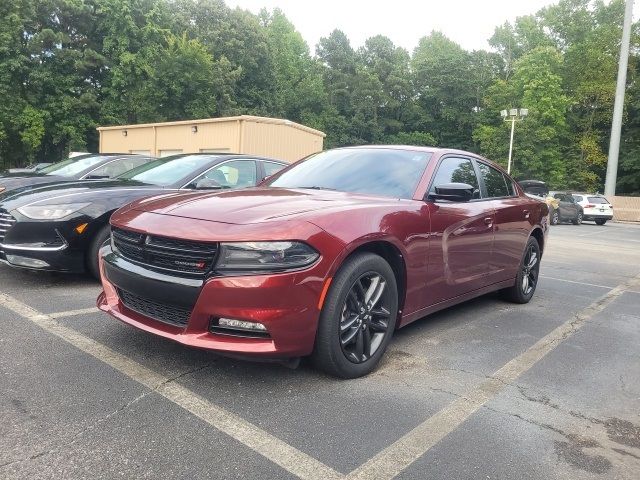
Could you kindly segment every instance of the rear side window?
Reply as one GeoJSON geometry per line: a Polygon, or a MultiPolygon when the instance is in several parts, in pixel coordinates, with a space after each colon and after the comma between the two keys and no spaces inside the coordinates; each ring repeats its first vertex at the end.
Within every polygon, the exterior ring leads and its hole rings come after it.
{"type": "Polygon", "coordinates": [[[502,173],[498,170],[483,163],[479,162],[478,163],[479,170],[484,182],[487,193],[487,197],[490,198],[507,197],[512,195],[512,194],[502,173]]]}
{"type": "Polygon", "coordinates": [[[583,201],[583,197],[579,195],[573,195],[573,199],[574,198],[576,202],[580,202],[583,201]]]}
{"type": "Polygon", "coordinates": [[[474,187],[474,198],[480,198],[479,183],[471,160],[467,159],[451,157],[447,157],[441,161],[431,186],[430,193],[435,193],[435,187],[443,184],[452,183],[464,183],[474,187]]]}
{"type": "Polygon", "coordinates": [[[609,203],[605,198],[601,197],[586,197],[588,198],[588,202],[594,204],[607,204],[609,203]]]}
{"type": "Polygon", "coordinates": [[[112,178],[138,167],[150,161],[152,159],[148,157],[142,157],[132,156],[114,160],[114,161],[105,164],[92,171],[87,174],[88,177],[103,177],[112,178]]]}

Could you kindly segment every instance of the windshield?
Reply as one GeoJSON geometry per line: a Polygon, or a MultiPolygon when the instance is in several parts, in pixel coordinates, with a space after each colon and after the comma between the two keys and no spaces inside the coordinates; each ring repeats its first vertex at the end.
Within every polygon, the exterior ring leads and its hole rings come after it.
{"type": "Polygon", "coordinates": [[[116,178],[138,181],[144,183],[160,186],[169,186],[179,183],[185,182],[195,173],[215,159],[216,155],[180,155],[167,157],[156,160],[124,173],[116,178]]]}
{"type": "Polygon", "coordinates": [[[407,199],[411,199],[432,153],[407,150],[380,148],[353,148],[355,149],[339,149],[322,152],[301,161],[266,184],[274,187],[328,189],[348,192],[361,193],[407,199]]]}
{"type": "Polygon", "coordinates": [[[603,197],[600,197],[590,196],[588,199],[589,203],[596,204],[606,204],[610,203],[603,197]]]}
{"type": "Polygon", "coordinates": [[[97,156],[91,156],[79,158],[70,158],[46,167],[40,170],[39,173],[43,173],[48,175],[71,176],[75,175],[99,163],[108,157],[99,155],[97,156]]]}

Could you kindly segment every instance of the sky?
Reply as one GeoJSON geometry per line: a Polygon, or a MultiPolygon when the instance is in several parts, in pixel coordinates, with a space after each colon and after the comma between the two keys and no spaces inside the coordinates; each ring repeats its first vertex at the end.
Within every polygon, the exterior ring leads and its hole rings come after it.
{"type": "MultiPolygon", "coordinates": [[[[493,34],[495,27],[507,21],[513,22],[516,17],[535,13],[542,7],[556,3],[552,0],[225,0],[230,7],[238,6],[256,13],[264,7],[270,10],[279,7],[292,22],[308,43],[313,54],[318,40],[337,28],[345,32],[354,48],[361,46],[367,38],[379,34],[389,37],[394,43],[411,51],[417,46],[419,39],[434,30],[440,31],[467,50],[490,49],[487,41],[493,34]]],[[[640,12],[640,0],[634,2],[634,20],[638,19],[640,12]]]]}

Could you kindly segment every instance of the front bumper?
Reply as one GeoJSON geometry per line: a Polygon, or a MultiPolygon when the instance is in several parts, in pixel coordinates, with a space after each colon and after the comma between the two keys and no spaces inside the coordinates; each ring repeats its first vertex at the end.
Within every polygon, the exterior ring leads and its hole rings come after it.
{"type": "Polygon", "coordinates": [[[605,212],[607,213],[599,212],[584,212],[583,215],[583,220],[589,220],[602,219],[609,220],[613,219],[613,213],[605,212]]]}
{"type": "MultiPolygon", "coordinates": [[[[0,238],[0,262],[19,268],[49,271],[57,271],[71,273],[82,273],[85,269],[84,240],[73,234],[71,229],[75,226],[75,221],[48,222],[40,221],[27,221],[13,218],[5,228],[0,238]]],[[[6,213],[4,217],[10,217],[6,213]]]]}
{"type": "Polygon", "coordinates": [[[319,262],[302,271],[275,274],[220,277],[212,277],[205,279],[190,279],[165,275],[134,264],[113,253],[110,246],[104,246],[100,253],[100,266],[104,291],[98,296],[97,307],[123,322],[145,331],[189,346],[211,350],[227,355],[272,358],[287,358],[309,355],[313,348],[319,314],[318,303],[329,263],[322,258],[319,262]],[[123,292],[160,304],[187,310],[188,319],[184,325],[178,325],[155,319],[129,307],[122,300],[123,292]],[[269,333],[266,338],[253,338],[210,332],[211,322],[221,317],[262,323],[269,333]]]}

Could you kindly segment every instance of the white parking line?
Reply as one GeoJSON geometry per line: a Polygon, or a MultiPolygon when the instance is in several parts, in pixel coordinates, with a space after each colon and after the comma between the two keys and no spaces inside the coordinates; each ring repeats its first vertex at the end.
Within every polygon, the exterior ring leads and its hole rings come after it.
{"type": "Polygon", "coordinates": [[[540,279],[541,278],[558,281],[575,284],[594,287],[607,289],[610,290],[614,288],[609,286],[602,285],[583,282],[575,281],[548,276],[544,275],[540,275],[540,279]]]}
{"type": "Polygon", "coordinates": [[[330,467],[234,414],[212,403],[186,388],[174,382],[170,378],[155,372],[129,358],[82,334],[61,324],[50,315],[43,314],[8,295],[0,293],[0,305],[12,311],[50,333],[55,335],[84,352],[114,368],[133,380],[145,386],[238,441],[299,478],[313,480],[337,479],[345,477],[330,467]]]}
{"type": "Polygon", "coordinates": [[[626,291],[640,284],[640,275],[637,276],[611,290],[563,324],[555,329],[494,373],[491,378],[483,382],[441,410],[349,474],[347,479],[369,479],[373,478],[377,480],[390,479],[396,476],[457,428],[475,412],[520,376],[534,366],[537,362],[580,329],[589,320],[626,291]]]}
{"type": "Polygon", "coordinates": [[[606,233],[608,231],[605,229],[601,230],[595,231],[579,234],[575,236],[579,237],[583,237],[597,235],[602,233],[606,233]]]}
{"type": "Polygon", "coordinates": [[[93,307],[89,308],[79,309],[74,310],[64,311],[52,313],[48,314],[48,316],[54,319],[62,318],[81,315],[93,313],[96,313],[100,311],[97,307],[93,307]]]}

